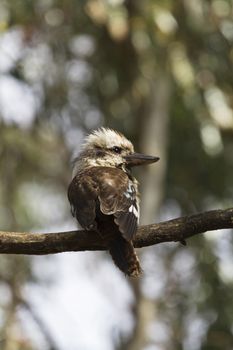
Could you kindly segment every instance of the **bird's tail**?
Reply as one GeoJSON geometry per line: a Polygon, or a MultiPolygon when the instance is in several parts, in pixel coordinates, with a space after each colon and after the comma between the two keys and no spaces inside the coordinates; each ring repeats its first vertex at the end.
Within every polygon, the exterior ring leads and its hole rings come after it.
{"type": "Polygon", "coordinates": [[[130,242],[126,241],[123,237],[119,235],[119,236],[109,242],[109,251],[111,255],[114,262],[119,269],[127,275],[131,277],[135,277],[139,276],[142,271],[140,265],[139,260],[134,249],[132,242],[130,242]]]}

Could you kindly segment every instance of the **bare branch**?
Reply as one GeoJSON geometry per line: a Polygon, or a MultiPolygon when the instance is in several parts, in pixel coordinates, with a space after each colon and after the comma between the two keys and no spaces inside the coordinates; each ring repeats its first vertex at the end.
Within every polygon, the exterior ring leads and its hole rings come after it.
{"type": "MultiPolygon", "coordinates": [[[[105,244],[97,232],[91,231],[78,230],[78,231],[61,232],[53,233],[30,233],[6,232],[0,231],[0,254],[14,254],[43,255],[69,251],[102,250],[106,249],[105,244]]],[[[215,210],[189,216],[182,217],[164,222],[139,227],[138,231],[133,243],[136,248],[149,246],[164,242],[178,241],[183,242],[190,237],[208,231],[222,229],[233,228],[233,208],[223,210],[215,210]]]]}

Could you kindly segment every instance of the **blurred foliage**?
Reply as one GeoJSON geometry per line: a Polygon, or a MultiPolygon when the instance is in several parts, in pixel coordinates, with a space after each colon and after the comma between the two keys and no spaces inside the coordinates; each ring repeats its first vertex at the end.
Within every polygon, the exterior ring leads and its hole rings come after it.
{"type": "MultiPolygon", "coordinates": [[[[233,81],[232,72],[233,48],[232,0],[179,0],[175,1],[95,0],[82,1],[36,0],[0,0],[0,186],[1,230],[20,230],[46,229],[46,225],[60,224],[70,216],[66,202],[66,187],[69,180],[69,161],[71,153],[78,147],[84,133],[104,124],[122,131],[139,147],[151,97],[151,90],[158,88],[153,83],[160,77],[167,77],[171,91],[168,139],[168,161],[162,210],[172,213],[178,208],[179,213],[186,214],[196,211],[231,206],[233,190],[232,174],[233,170],[233,81]],[[23,91],[21,101],[12,93],[9,84],[17,84],[23,91]],[[8,105],[4,105],[3,90],[7,88],[3,83],[8,83],[8,105]],[[25,118],[23,106],[28,104],[28,112],[25,118]],[[46,202],[46,195],[50,195],[52,200],[46,202]]],[[[232,274],[226,273],[223,246],[232,252],[232,239],[224,237],[219,240],[208,240],[203,237],[193,239],[186,254],[181,247],[156,247],[151,256],[152,262],[158,255],[163,271],[164,295],[152,296],[156,306],[155,318],[148,344],[159,349],[228,350],[233,348],[232,321],[233,309],[232,274]],[[164,338],[156,337],[157,331],[163,329],[164,338]]],[[[23,257],[1,257],[0,272],[1,277],[0,294],[5,295],[9,289],[9,299],[1,304],[1,331],[4,349],[35,349],[33,342],[20,337],[16,346],[14,329],[15,323],[20,328],[20,322],[17,318],[17,306],[25,303],[22,296],[22,287],[34,277],[30,270],[30,260],[23,257]]],[[[49,337],[44,334],[50,348],[54,348],[49,337]]],[[[122,342],[120,348],[127,348],[127,342],[122,342]]],[[[159,277],[154,266],[155,279],[159,277]]]]}

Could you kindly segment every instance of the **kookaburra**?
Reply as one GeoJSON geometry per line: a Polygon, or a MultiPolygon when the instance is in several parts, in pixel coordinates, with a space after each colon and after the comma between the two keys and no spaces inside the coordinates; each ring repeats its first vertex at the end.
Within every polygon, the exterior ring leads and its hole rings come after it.
{"type": "Polygon", "coordinates": [[[137,180],[131,175],[131,168],[138,165],[150,164],[159,160],[158,157],[144,155],[134,152],[134,148],[131,142],[120,133],[108,128],[100,128],[92,133],[86,138],[79,156],[75,159],[74,164],[72,180],[68,189],[68,198],[70,202],[72,215],[75,217],[84,230],[96,230],[104,241],[115,263],[119,269],[129,276],[138,276],[141,271],[140,264],[133,246],[132,241],[136,233],[139,219],[139,202],[138,185],[137,180]]]}

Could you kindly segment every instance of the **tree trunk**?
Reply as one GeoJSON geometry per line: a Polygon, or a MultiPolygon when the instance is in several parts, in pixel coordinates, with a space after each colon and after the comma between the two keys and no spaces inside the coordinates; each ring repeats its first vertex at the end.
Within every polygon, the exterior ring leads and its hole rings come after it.
{"type": "MultiPolygon", "coordinates": [[[[142,170],[140,183],[142,184],[141,189],[141,224],[148,224],[154,222],[158,216],[159,211],[163,197],[164,180],[166,172],[167,157],[168,129],[170,98],[171,83],[169,77],[161,74],[158,78],[151,83],[151,93],[147,102],[141,125],[143,126],[140,136],[140,148],[143,153],[161,157],[158,163],[147,167],[142,170]]],[[[140,281],[136,280],[132,285],[136,297],[134,311],[136,320],[134,331],[125,349],[130,350],[142,350],[149,342],[149,327],[155,316],[156,310],[156,306],[154,302],[141,293],[141,288],[140,281]]]]}

